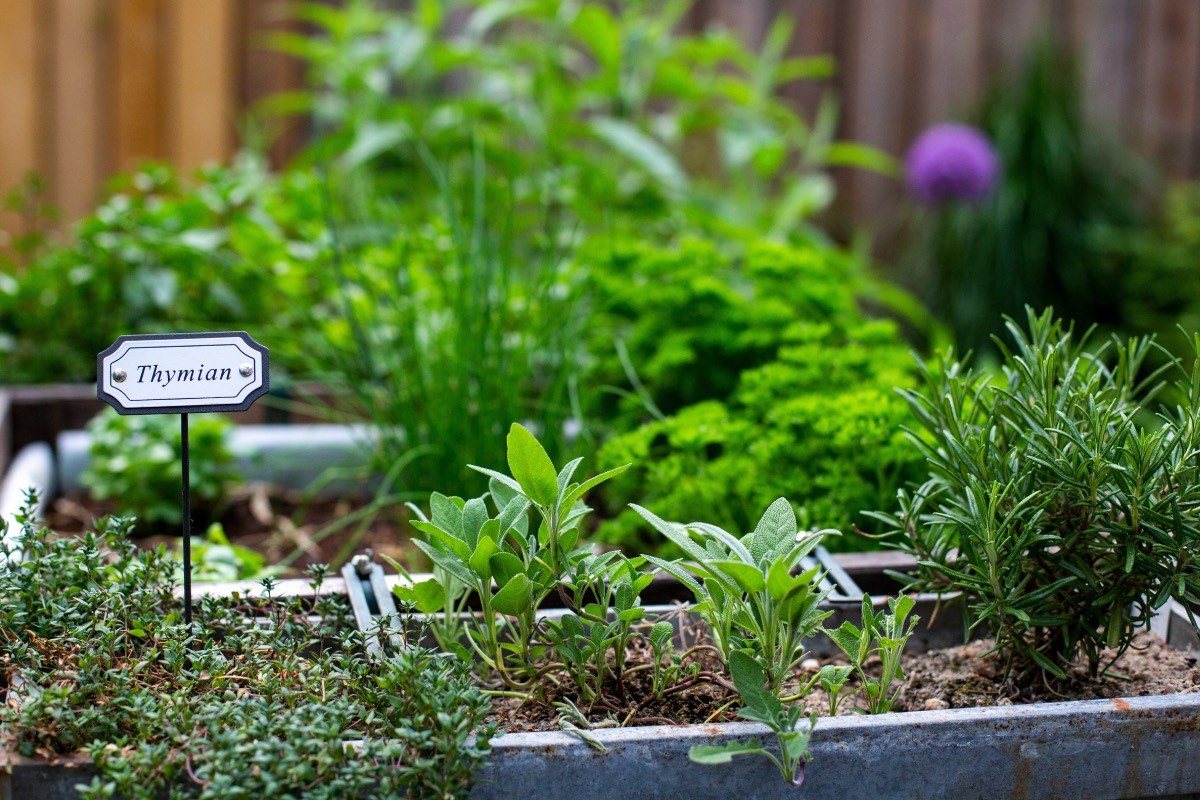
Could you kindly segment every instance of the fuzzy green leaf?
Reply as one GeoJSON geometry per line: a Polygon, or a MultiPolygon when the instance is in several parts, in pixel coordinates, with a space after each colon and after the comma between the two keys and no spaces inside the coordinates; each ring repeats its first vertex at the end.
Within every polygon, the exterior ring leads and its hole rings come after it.
{"type": "Polygon", "coordinates": [[[790,550],[795,541],[797,530],[797,521],[793,507],[787,499],[780,497],[771,504],[758,523],[752,535],[749,548],[755,563],[760,563],[765,557],[773,557],[778,554],[790,550]]]}
{"type": "Polygon", "coordinates": [[[849,621],[845,621],[839,628],[825,631],[834,644],[852,660],[857,659],[863,632],[849,621]]]}
{"type": "Polygon", "coordinates": [[[416,583],[412,586],[396,585],[393,591],[399,601],[404,605],[413,607],[420,613],[431,614],[441,611],[445,604],[445,590],[434,578],[416,583]]]}
{"type": "Polygon", "coordinates": [[[499,552],[496,543],[490,536],[485,535],[480,537],[473,553],[469,561],[470,568],[486,581],[490,581],[492,574],[490,559],[499,552]]]}
{"type": "Polygon", "coordinates": [[[757,739],[752,739],[746,742],[730,741],[723,746],[705,745],[694,745],[689,750],[689,760],[696,763],[709,765],[728,764],[734,756],[743,755],[764,755],[768,752],[761,747],[757,739]]]}
{"type": "Polygon", "coordinates": [[[663,649],[670,644],[674,636],[674,628],[670,622],[664,621],[656,622],[650,631],[649,638],[652,644],[659,649],[663,649]]]}
{"type": "Polygon", "coordinates": [[[775,602],[782,602],[797,582],[791,575],[787,560],[780,558],[773,561],[768,569],[766,583],[768,591],[775,602]]]}
{"type": "Polygon", "coordinates": [[[513,477],[521,487],[523,494],[534,502],[544,507],[554,507],[558,498],[558,484],[557,475],[553,463],[540,442],[525,427],[513,422],[507,438],[507,454],[508,464],[513,477]]]}
{"type": "Polygon", "coordinates": [[[506,552],[495,553],[490,559],[489,564],[497,584],[502,587],[506,585],[516,576],[525,572],[525,565],[516,555],[506,552]]]}
{"type": "Polygon", "coordinates": [[[423,540],[414,539],[413,543],[437,565],[468,586],[474,586],[476,582],[470,571],[466,567],[464,560],[423,540]]]}
{"type": "Polygon", "coordinates": [[[709,568],[720,571],[731,578],[742,591],[753,594],[762,591],[766,586],[766,578],[758,567],[738,561],[726,560],[712,560],[706,563],[709,568]]]}
{"type": "Polygon", "coordinates": [[[518,616],[528,611],[532,606],[532,584],[526,574],[517,574],[501,588],[492,599],[493,608],[500,613],[510,616],[518,616]]]}
{"type": "Polygon", "coordinates": [[[744,704],[751,709],[768,715],[772,708],[769,698],[778,700],[768,693],[764,687],[766,682],[765,672],[757,659],[741,650],[734,650],[729,655],[728,667],[735,686],[744,704]]]}
{"type": "Polygon", "coordinates": [[[462,538],[469,548],[474,549],[479,538],[480,530],[489,519],[487,508],[483,498],[474,498],[466,502],[461,514],[462,538]]]}

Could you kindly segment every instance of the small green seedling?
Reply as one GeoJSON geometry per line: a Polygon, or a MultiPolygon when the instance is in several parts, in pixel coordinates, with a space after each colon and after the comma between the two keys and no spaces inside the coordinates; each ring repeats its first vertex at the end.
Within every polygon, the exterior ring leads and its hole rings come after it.
{"type": "MultiPolygon", "coordinates": [[[[891,683],[904,678],[900,659],[908,639],[919,621],[919,617],[908,617],[916,603],[910,596],[904,595],[889,600],[887,610],[874,611],[869,596],[864,594],[862,608],[862,629],[847,620],[838,628],[827,632],[830,638],[846,655],[851,663],[851,669],[858,674],[867,700],[869,713],[876,714],[890,712],[899,696],[900,688],[891,694],[891,683]],[[877,654],[881,663],[879,678],[868,677],[863,667],[872,654],[877,654]]],[[[836,709],[836,694],[831,699],[831,708],[836,709]]],[[[830,674],[830,682],[832,686],[838,676],[830,674]]],[[[849,673],[837,685],[838,692],[849,673]]]]}
{"type": "Polygon", "coordinates": [[[854,666],[824,665],[817,676],[819,684],[829,697],[829,716],[837,716],[841,698],[841,692],[847,680],[854,670],[854,666]]]}
{"type": "Polygon", "coordinates": [[[767,757],[786,780],[796,786],[803,785],[807,763],[811,760],[808,744],[816,724],[816,714],[805,717],[801,707],[783,705],[777,694],[764,688],[766,676],[760,664],[753,656],[739,650],[731,653],[729,664],[734,683],[745,706],[739,713],[740,717],[766,725],[775,735],[780,751],[778,757],[763,747],[756,738],[743,742],[732,741],[723,746],[701,745],[693,746],[689,751],[689,758],[694,762],[704,764],[728,764],[734,756],[755,754],[767,757]]]}

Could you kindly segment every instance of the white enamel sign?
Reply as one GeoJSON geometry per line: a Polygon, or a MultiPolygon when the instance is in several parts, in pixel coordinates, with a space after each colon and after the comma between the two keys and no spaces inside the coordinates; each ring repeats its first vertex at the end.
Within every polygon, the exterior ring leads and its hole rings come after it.
{"type": "Polygon", "coordinates": [[[181,413],[245,410],[269,389],[269,362],[267,349],[243,332],[189,334],[131,335],[119,337],[115,343],[97,356],[97,396],[123,414],[181,413]]]}

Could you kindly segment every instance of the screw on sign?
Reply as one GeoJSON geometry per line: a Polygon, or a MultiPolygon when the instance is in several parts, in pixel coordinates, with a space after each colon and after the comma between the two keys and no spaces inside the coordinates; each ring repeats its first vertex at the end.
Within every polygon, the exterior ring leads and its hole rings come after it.
{"type": "Polygon", "coordinates": [[[182,504],[185,620],[190,625],[192,621],[190,520],[189,413],[243,411],[269,391],[269,351],[244,332],[216,332],[121,336],[108,348],[97,355],[97,395],[121,414],[156,414],[177,413],[181,416],[182,504]]]}

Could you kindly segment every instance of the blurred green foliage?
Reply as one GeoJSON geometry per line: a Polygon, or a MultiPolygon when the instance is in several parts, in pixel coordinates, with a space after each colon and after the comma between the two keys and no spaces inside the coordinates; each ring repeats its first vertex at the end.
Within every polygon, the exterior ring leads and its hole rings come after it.
{"type": "Polygon", "coordinates": [[[194,184],[185,184],[169,167],[152,165],[114,180],[110,197],[78,225],[68,245],[28,248],[21,263],[0,263],[0,352],[5,358],[5,383],[81,381],[95,379],[95,355],[122,334],[183,330],[240,328],[273,345],[273,353],[287,363],[287,339],[269,334],[302,317],[301,305],[319,300],[307,289],[308,275],[315,270],[319,229],[312,229],[311,181],[297,172],[275,180],[256,159],[245,157],[231,166],[203,169],[194,184]]]}
{"type": "MultiPolygon", "coordinates": [[[[115,500],[120,514],[137,517],[143,532],[156,532],[163,528],[173,533],[182,522],[181,507],[182,466],[180,421],[176,415],[121,415],[109,407],[90,422],[87,429],[91,438],[89,465],[82,476],[82,484],[97,500],[115,500]]],[[[240,479],[227,441],[233,424],[219,415],[189,414],[189,478],[193,507],[198,511],[211,511],[223,501],[228,486],[240,479]]]]}
{"type": "MultiPolygon", "coordinates": [[[[444,188],[433,181],[423,162],[436,161],[451,175],[469,176],[462,167],[481,157],[488,168],[486,203],[502,198],[513,207],[518,228],[528,227],[521,215],[547,209],[556,217],[556,231],[619,229],[650,236],[697,228],[725,235],[821,236],[806,223],[832,201],[832,183],[822,170],[839,165],[891,170],[891,159],[867,147],[833,140],[837,109],[828,97],[811,123],[777,92],[794,81],[827,78],[834,68],[829,57],[788,57],[794,24],[781,15],[771,27],[761,48],[751,49],[723,27],[689,34],[686,20],[695,0],[627,0],[619,4],[554,0],[515,3],[504,0],[420,0],[404,11],[385,10],[371,0],[351,0],[342,9],[307,3],[297,12],[319,35],[280,34],[273,45],[306,61],[308,89],[271,98],[262,109],[269,113],[311,116],[321,135],[306,159],[345,170],[367,167],[375,187],[404,206],[411,219],[423,219],[444,188]]],[[[480,187],[469,181],[451,186],[453,195],[469,199],[480,187]]]]}
{"type": "MultiPolygon", "coordinates": [[[[191,545],[192,575],[195,582],[231,582],[245,580],[258,580],[281,573],[283,568],[268,566],[266,557],[260,553],[247,547],[231,543],[221,523],[212,523],[206,530],[203,537],[195,537],[191,545]]],[[[182,582],[182,538],[174,551],[179,562],[178,579],[182,582]]]]}
{"type": "MultiPolygon", "coordinates": [[[[913,362],[893,323],[865,319],[856,307],[850,260],[841,254],[772,246],[749,249],[743,263],[722,258],[695,244],[680,268],[686,277],[691,266],[708,267],[714,276],[727,272],[738,275],[743,292],[719,291],[703,280],[673,282],[658,270],[682,256],[646,251],[640,260],[625,264],[636,275],[635,263],[670,286],[671,301],[658,308],[649,295],[637,315],[628,316],[630,341],[643,342],[654,356],[675,351],[699,356],[666,361],[666,370],[649,369],[648,394],[652,399],[662,378],[662,397],[680,408],[610,440],[601,451],[601,467],[634,462],[634,467],[611,483],[604,497],[612,514],[631,499],[653,507],[664,518],[683,522],[704,519],[732,531],[747,531],[755,522],[743,514],[785,495],[798,504],[804,524],[848,530],[864,521],[858,513],[887,502],[920,465],[920,455],[906,443],[899,428],[906,409],[893,387],[913,384],[913,362]],[[654,336],[673,339],[660,348],[653,348],[654,336]],[[709,322],[706,303],[720,310],[709,322]],[[712,364],[714,382],[702,380],[712,364]],[[675,383],[675,373],[696,379],[675,383]]],[[[626,512],[599,527],[602,540],[639,549],[654,546],[643,540],[637,518],[626,512]]],[[[866,542],[849,535],[829,545],[842,549],[861,548],[866,542]]]]}
{"type": "Polygon", "coordinates": [[[1155,226],[1144,229],[1138,236],[1126,239],[1117,244],[1125,247],[1131,258],[1130,270],[1124,275],[1124,287],[1120,297],[1122,319],[1127,330],[1136,333],[1153,333],[1169,352],[1185,352],[1191,337],[1179,330],[1200,331],[1200,183],[1185,183],[1169,188],[1155,226]]]}

